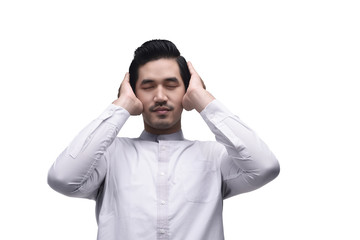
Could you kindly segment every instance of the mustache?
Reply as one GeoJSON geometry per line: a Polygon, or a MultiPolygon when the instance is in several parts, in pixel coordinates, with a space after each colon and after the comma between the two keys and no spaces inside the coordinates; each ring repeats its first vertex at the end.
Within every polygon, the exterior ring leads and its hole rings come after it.
{"type": "Polygon", "coordinates": [[[149,109],[151,112],[155,111],[159,108],[165,108],[165,109],[170,111],[175,109],[174,108],[174,107],[170,105],[162,103],[156,103],[156,104],[150,107],[149,109]]]}

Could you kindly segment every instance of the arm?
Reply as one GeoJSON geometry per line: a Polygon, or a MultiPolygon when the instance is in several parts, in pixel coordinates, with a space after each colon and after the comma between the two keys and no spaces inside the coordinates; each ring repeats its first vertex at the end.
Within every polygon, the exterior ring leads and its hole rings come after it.
{"type": "Polygon", "coordinates": [[[262,140],[257,136],[255,132],[248,127],[243,123],[234,115],[230,112],[218,101],[207,92],[201,79],[190,63],[189,68],[191,74],[191,78],[188,90],[184,97],[183,105],[186,110],[196,109],[201,115],[212,131],[215,135],[217,141],[225,147],[226,151],[221,160],[220,166],[223,180],[223,197],[226,198],[242,193],[254,190],[264,185],[274,179],[279,173],[279,165],[277,160],[273,154],[262,140]]]}
{"type": "Polygon", "coordinates": [[[83,129],[67,148],[61,153],[50,169],[48,175],[48,184],[55,190],[68,196],[90,198],[92,199],[96,197],[97,191],[105,177],[107,169],[106,162],[104,154],[113,141],[116,137],[119,131],[130,115],[136,115],[142,113],[142,104],[135,96],[129,84],[129,76],[127,73],[119,89],[119,98],[108,107],[105,112],[83,129]]]}
{"type": "Polygon", "coordinates": [[[267,146],[257,135],[254,131],[247,126],[236,116],[226,109],[218,100],[213,100],[201,113],[201,115],[212,131],[215,135],[217,142],[221,143],[226,148],[226,152],[222,157],[220,165],[223,181],[223,197],[228,198],[232,196],[254,190],[266,184],[276,178],[280,170],[278,161],[274,155],[267,146]]]}

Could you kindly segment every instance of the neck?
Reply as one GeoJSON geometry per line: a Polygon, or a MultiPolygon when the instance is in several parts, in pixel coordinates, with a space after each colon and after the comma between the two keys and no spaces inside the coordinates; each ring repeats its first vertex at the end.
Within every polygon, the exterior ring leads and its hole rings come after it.
{"type": "Polygon", "coordinates": [[[144,127],[145,131],[146,131],[152,134],[157,135],[163,135],[175,133],[181,130],[181,121],[179,120],[175,125],[169,128],[155,128],[145,123],[144,122],[144,127]]]}

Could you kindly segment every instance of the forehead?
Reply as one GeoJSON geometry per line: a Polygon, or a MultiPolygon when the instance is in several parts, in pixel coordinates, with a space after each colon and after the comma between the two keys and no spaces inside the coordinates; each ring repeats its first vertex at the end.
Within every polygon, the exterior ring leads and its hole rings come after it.
{"type": "Polygon", "coordinates": [[[149,79],[152,80],[157,81],[163,80],[167,78],[178,78],[181,83],[181,78],[180,71],[179,67],[175,59],[166,59],[162,58],[157,60],[151,61],[140,67],[138,73],[138,82],[140,82],[145,79],[149,79]]]}

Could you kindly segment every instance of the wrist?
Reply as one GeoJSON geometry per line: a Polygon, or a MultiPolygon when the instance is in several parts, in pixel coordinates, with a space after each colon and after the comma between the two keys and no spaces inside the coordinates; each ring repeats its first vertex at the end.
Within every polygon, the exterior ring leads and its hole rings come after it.
{"type": "Polygon", "coordinates": [[[132,113],[133,115],[135,102],[130,98],[121,96],[122,97],[120,97],[114,101],[113,100],[113,104],[121,107],[128,111],[131,115],[132,113]]]}
{"type": "Polygon", "coordinates": [[[193,105],[196,111],[200,112],[199,113],[211,102],[216,98],[211,94],[211,93],[204,89],[201,89],[197,90],[193,90],[189,95],[190,98],[194,105],[193,105]]]}
{"type": "Polygon", "coordinates": [[[113,101],[112,103],[115,105],[125,108],[125,109],[128,108],[129,104],[128,102],[130,102],[124,98],[120,97],[119,98],[113,101]]]}

